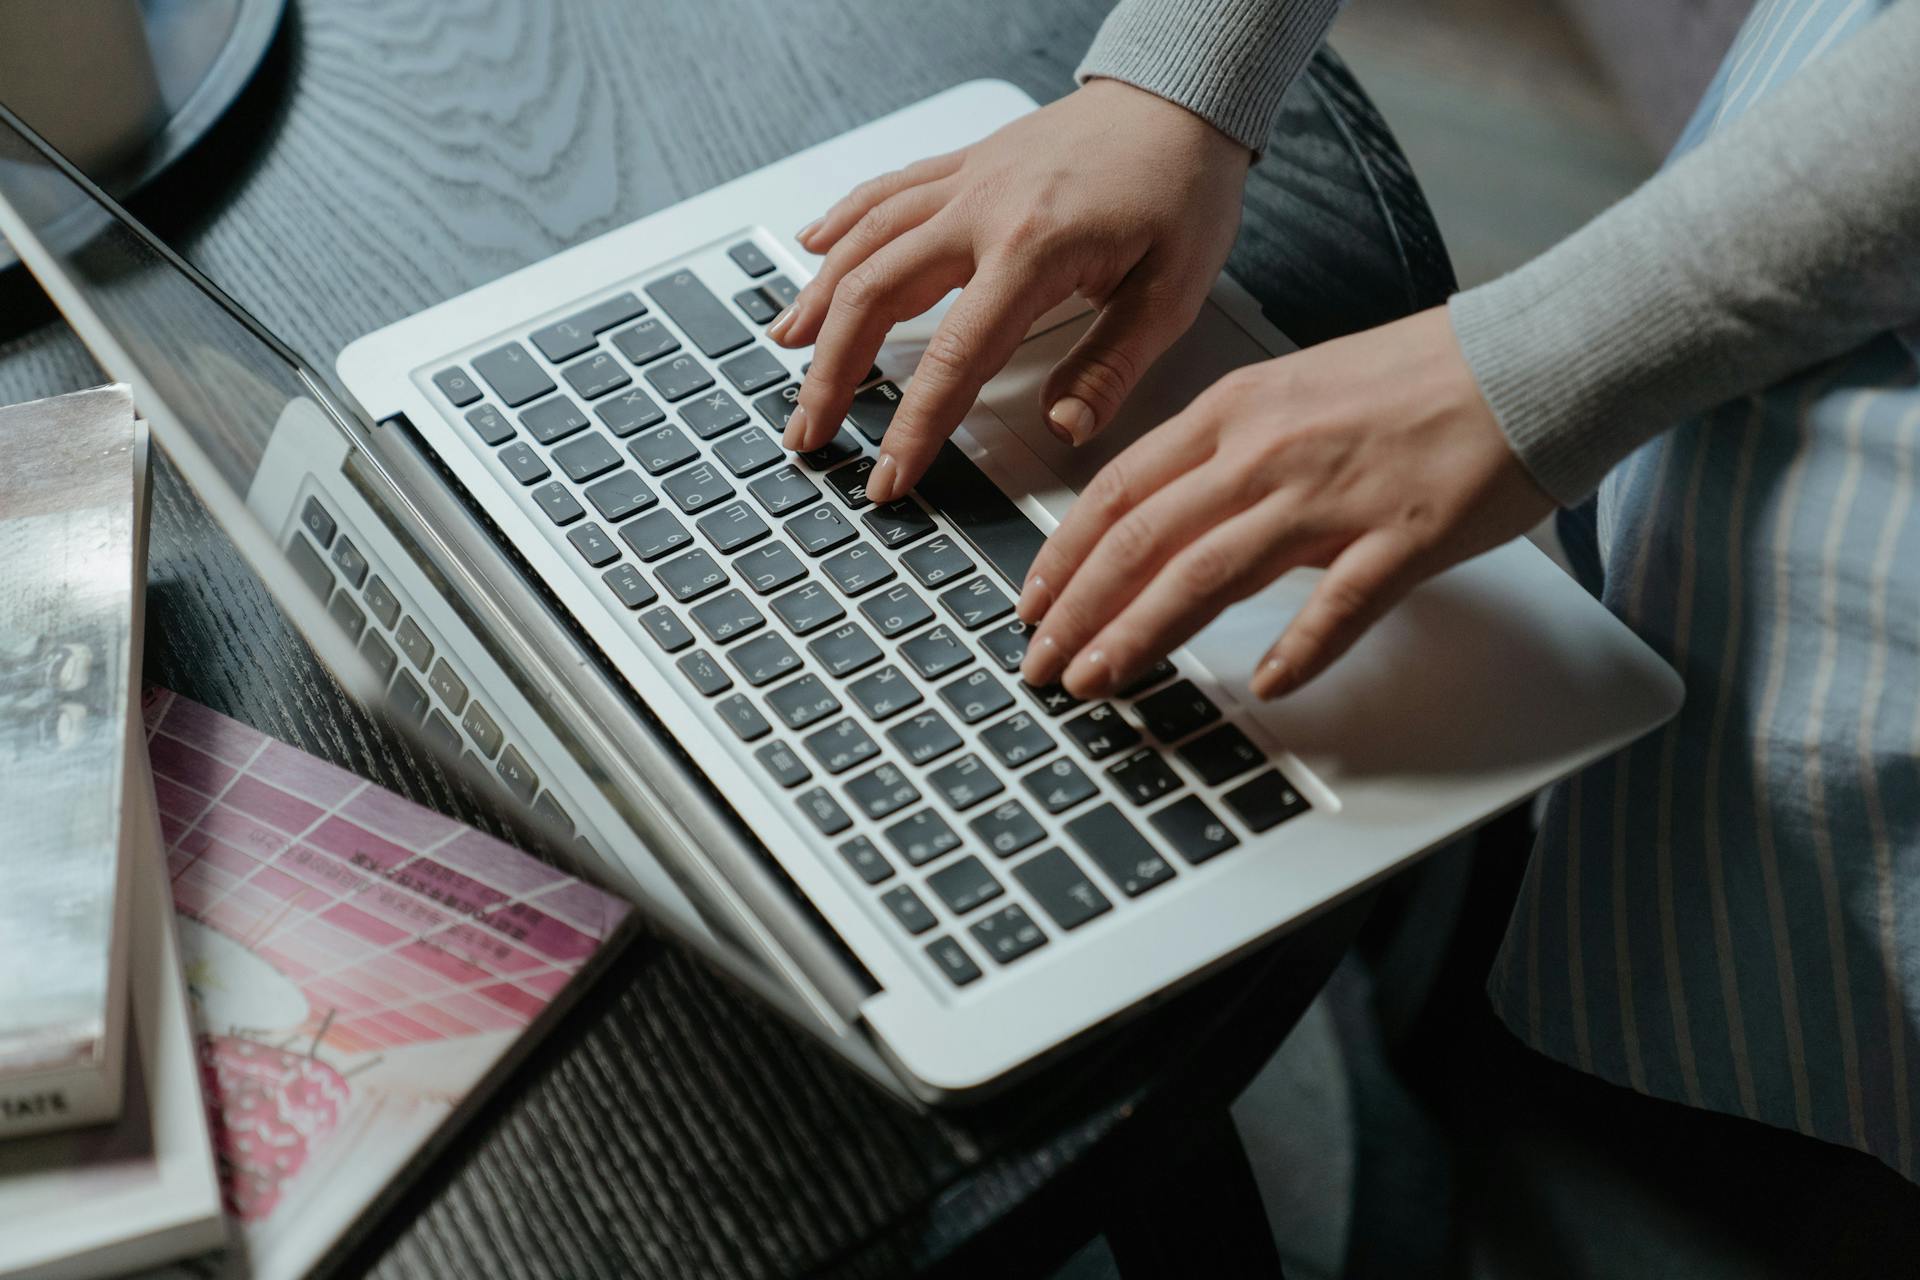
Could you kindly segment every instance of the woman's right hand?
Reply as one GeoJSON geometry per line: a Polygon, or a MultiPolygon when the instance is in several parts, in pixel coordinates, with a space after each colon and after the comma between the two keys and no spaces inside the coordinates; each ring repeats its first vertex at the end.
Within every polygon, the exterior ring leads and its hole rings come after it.
{"type": "Polygon", "coordinates": [[[1134,384],[1194,319],[1233,245],[1251,152],[1177,104],[1115,80],[1095,80],[1060,100],[1009,124],[971,146],[874,179],[857,187],[796,237],[803,247],[826,256],[821,270],[768,332],[782,346],[816,346],[783,442],[790,450],[813,450],[831,440],[891,326],[926,311],[957,286],[964,290],[936,328],[893,420],[865,488],[874,501],[887,502],[913,486],[989,379],[1005,366],[1035,318],[1076,292],[1095,304],[1101,314],[1043,385],[1041,409],[1052,431],[1069,443],[1082,443],[1111,421],[1134,384]]]}

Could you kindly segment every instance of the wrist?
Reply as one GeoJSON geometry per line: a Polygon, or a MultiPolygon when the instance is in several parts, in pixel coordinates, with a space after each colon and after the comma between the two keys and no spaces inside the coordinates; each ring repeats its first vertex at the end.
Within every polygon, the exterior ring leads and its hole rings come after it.
{"type": "Polygon", "coordinates": [[[1088,78],[1076,91],[1076,95],[1104,110],[1116,110],[1144,116],[1155,121],[1223,161],[1236,159],[1250,169],[1258,154],[1230,135],[1208,118],[1179,102],[1120,79],[1096,75],[1088,78]]]}

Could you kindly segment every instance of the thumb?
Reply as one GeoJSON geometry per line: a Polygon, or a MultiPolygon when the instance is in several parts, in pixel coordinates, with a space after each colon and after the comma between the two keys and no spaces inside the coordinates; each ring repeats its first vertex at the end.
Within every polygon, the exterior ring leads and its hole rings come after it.
{"type": "Polygon", "coordinates": [[[1141,377],[1190,324],[1198,305],[1169,304],[1164,288],[1151,288],[1129,277],[1114,294],[1070,352],[1054,367],[1041,392],[1041,408],[1051,431],[1066,443],[1080,446],[1110,424],[1141,377]]]}

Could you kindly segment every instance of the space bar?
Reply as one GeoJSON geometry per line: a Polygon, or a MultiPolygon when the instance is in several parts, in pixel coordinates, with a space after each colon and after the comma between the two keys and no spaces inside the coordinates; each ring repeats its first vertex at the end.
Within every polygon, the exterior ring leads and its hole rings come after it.
{"type": "Polygon", "coordinates": [[[1033,560],[1046,537],[1003,491],[952,443],[945,443],[915,489],[919,496],[949,519],[966,540],[1017,590],[1024,582],[1033,560]]]}

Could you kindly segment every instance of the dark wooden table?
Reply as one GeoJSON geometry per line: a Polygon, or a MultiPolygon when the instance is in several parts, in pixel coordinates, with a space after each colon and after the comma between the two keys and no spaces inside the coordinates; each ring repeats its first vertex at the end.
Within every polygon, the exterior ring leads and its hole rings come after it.
{"type": "MultiPolygon", "coordinates": [[[[1225,1109],[1273,1051],[1351,940],[1365,905],[1336,912],[1202,984],[985,1111],[932,1120],[899,1108],[787,1025],[673,945],[638,942],[348,1259],[346,1269],[392,1276],[704,1276],[1044,1274],[1094,1233],[1106,1229],[1129,1274],[1254,1274],[1273,1259],[1225,1109]]],[[[967,78],[1001,76],[1044,101],[1062,93],[1106,6],[1103,0],[923,0],[911,9],[877,0],[640,4],[614,0],[306,0],[296,6],[262,74],[225,124],[135,206],[140,215],[320,368],[352,337],[967,78]]],[[[1268,154],[1254,172],[1233,269],[1285,331],[1306,344],[1440,302],[1452,275],[1427,207],[1387,130],[1337,59],[1324,52],[1290,95],[1268,154]]],[[[194,501],[163,466],[154,511],[147,677],[483,827],[498,824],[468,790],[378,731],[331,683],[194,501]]],[[[64,326],[48,322],[0,345],[0,401],[54,393],[101,380],[64,326]]],[[[19,332],[36,314],[16,280],[0,330],[19,332]]]]}

